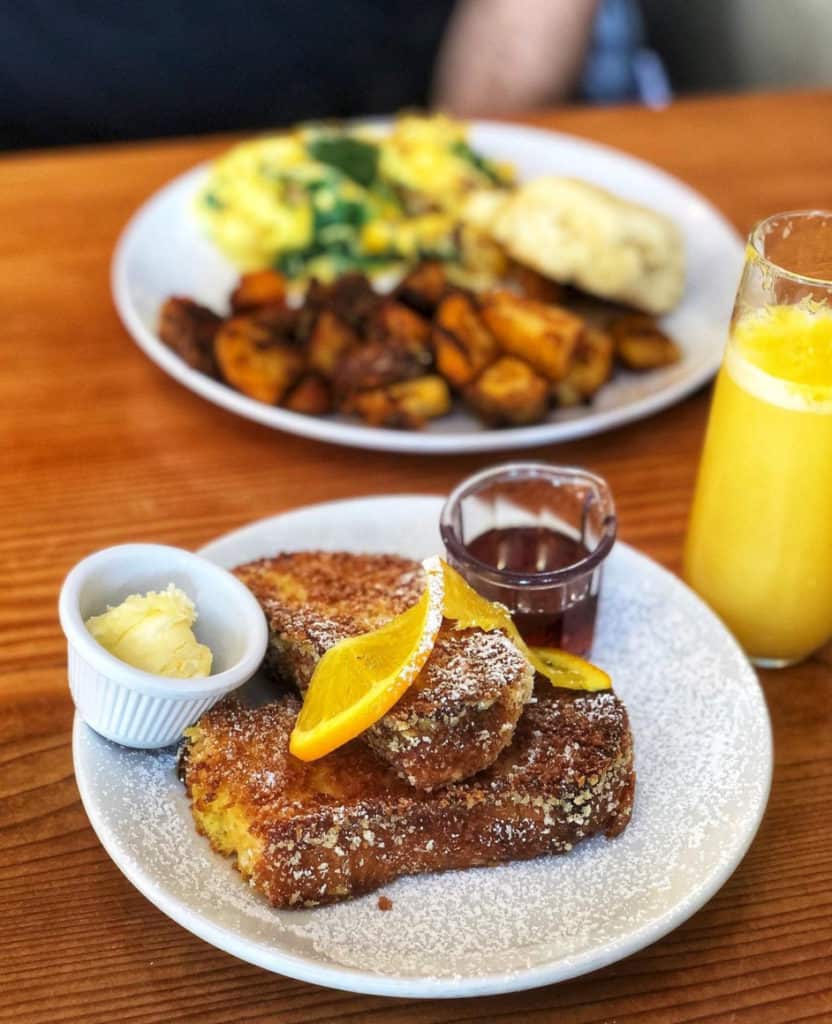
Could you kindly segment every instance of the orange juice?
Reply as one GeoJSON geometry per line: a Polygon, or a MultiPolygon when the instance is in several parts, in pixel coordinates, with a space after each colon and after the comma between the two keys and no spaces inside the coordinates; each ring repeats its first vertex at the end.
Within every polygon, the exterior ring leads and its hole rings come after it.
{"type": "Polygon", "coordinates": [[[684,566],[685,578],[727,623],[749,655],[763,663],[785,663],[805,657],[832,636],[832,309],[804,304],[793,306],[770,306],[739,318],[734,325],[714,396],[690,523],[684,566]]]}

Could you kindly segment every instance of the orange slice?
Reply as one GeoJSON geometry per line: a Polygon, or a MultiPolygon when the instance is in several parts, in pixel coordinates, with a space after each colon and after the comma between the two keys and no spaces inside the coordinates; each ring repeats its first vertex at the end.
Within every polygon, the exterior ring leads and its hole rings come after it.
{"type": "Polygon", "coordinates": [[[443,618],[444,582],[443,562],[437,557],[425,560],[426,588],[419,601],[405,612],[375,631],[341,641],[328,650],[317,664],[290,739],[290,752],[301,760],[310,761],[321,757],[359,735],[386,714],[415,680],[431,653],[443,618]]]}
{"type": "Polygon", "coordinates": [[[612,683],[609,675],[597,666],[578,656],[560,649],[544,647],[534,647],[529,649],[532,656],[531,660],[536,670],[548,678],[555,686],[588,691],[597,691],[611,688],[612,683]]]}
{"type": "Polygon", "coordinates": [[[316,667],[290,740],[290,752],[304,762],[317,759],[355,738],[385,715],[400,699],[419,674],[432,651],[443,617],[456,621],[456,629],[478,627],[486,631],[498,629],[506,633],[535,669],[556,686],[593,691],[611,688],[609,675],[578,656],[552,648],[530,648],[521,637],[506,608],[479,595],[460,574],[436,556],[423,562],[427,585],[418,603],[377,630],[339,642],[326,652],[316,667]]]}
{"type": "Polygon", "coordinates": [[[611,678],[602,670],[580,657],[555,648],[528,647],[516,627],[507,608],[498,603],[489,601],[474,590],[460,574],[443,562],[445,595],[444,616],[457,621],[457,628],[479,627],[485,630],[500,629],[507,634],[536,670],[550,681],[554,686],[593,691],[611,688],[611,678]]]}
{"type": "Polygon", "coordinates": [[[523,643],[507,608],[499,603],[489,601],[478,593],[458,572],[443,561],[444,575],[444,617],[457,621],[457,629],[476,627],[486,630],[500,629],[504,631],[516,642],[523,643]]]}

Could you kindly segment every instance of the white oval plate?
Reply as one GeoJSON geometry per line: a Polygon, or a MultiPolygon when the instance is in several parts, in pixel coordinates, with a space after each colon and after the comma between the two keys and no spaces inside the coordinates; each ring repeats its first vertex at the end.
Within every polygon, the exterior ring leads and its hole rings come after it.
{"type": "Polygon", "coordinates": [[[294,413],[253,400],[190,368],[158,339],[156,329],[159,307],[170,294],[186,295],[223,313],[238,272],[202,234],[192,211],[193,198],[209,171],[204,164],[178,177],[148,200],[129,222],[116,247],[112,265],[112,288],[115,304],[124,325],[145,353],[175,379],[211,402],[268,426],[324,441],[372,449],[425,453],[453,453],[511,449],[568,440],[606,430],[648,415],[674,403],[706,382],[718,368],[743,258],[741,238],[716,209],[699,194],[658,168],[605,146],[533,128],[476,121],[471,132],[474,145],[492,157],[513,162],[524,179],[546,174],[578,176],[672,217],[684,234],[688,267],[687,284],[682,303],[663,321],[670,334],[679,341],[685,353],[681,363],[645,375],[619,373],[590,406],[552,412],[545,423],[499,430],[489,429],[463,410],[433,422],[425,431],[410,432],[368,427],[340,416],[316,417],[294,413]]]}
{"type": "MultiPolygon", "coordinates": [[[[650,944],[687,919],[717,891],[737,866],[753,838],[766,805],[772,768],[770,724],[756,676],[732,637],[704,604],[671,574],[620,542],[608,561],[594,658],[611,673],[630,714],[636,749],[637,791],[632,822],[620,838],[587,840],[569,854],[513,864],[400,879],[382,890],[395,904],[389,913],[377,910],[378,892],[343,904],[309,910],[273,911],[195,831],[183,789],[176,777],[174,752],[131,751],[102,739],[76,717],[73,740],[76,778],[87,814],[105,849],[131,882],[163,912],[206,941],[246,961],[309,982],[357,992],[414,998],[477,996],[541,986],[600,968],[650,944]]],[[[282,550],[314,548],[401,553],[418,559],[441,550],[437,526],[442,500],[436,497],[402,496],[351,500],[308,507],[253,524],[211,543],[201,553],[225,567],[282,550]]]]}

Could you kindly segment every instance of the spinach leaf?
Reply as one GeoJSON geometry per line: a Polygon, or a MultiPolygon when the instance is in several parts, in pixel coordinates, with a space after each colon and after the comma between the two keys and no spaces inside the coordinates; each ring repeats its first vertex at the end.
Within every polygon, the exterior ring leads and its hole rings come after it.
{"type": "Polygon", "coordinates": [[[321,136],[312,140],[308,143],[309,154],[315,159],[335,168],[357,183],[368,188],[376,178],[378,169],[379,155],[378,147],[374,144],[350,137],[321,136]]]}
{"type": "Polygon", "coordinates": [[[349,225],[358,228],[368,219],[368,213],[363,204],[336,197],[330,206],[322,208],[321,204],[313,203],[314,231],[316,235],[324,228],[334,224],[349,225]]]}
{"type": "Polygon", "coordinates": [[[299,248],[282,251],[274,260],[273,266],[287,277],[291,279],[301,276],[304,272],[306,265],[311,259],[320,254],[320,250],[313,245],[307,248],[299,248]]]}
{"type": "Polygon", "coordinates": [[[382,178],[375,182],[373,189],[373,195],[382,202],[388,204],[396,210],[401,212],[403,208],[400,196],[395,186],[382,178]]]}
{"type": "Polygon", "coordinates": [[[456,140],[450,147],[452,153],[463,159],[489,179],[493,183],[498,185],[505,184],[494,163],[473,150],[465,140],[456,140]]]}

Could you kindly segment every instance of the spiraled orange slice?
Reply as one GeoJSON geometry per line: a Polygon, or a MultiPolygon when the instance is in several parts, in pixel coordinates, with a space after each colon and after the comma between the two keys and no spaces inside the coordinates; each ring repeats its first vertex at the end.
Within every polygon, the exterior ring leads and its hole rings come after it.
{"type": "Polygon", "coordinates": [[[315,669],[290,740],[290,752],[303,761],[315,760],[355,738],[385,715],[409,688],[425,664],[433,648],[443,617],[456,621],[457,628],[500,629],[508,635],[534,668],[556,686],[593,691],[611,687],[609,675],[578,656],[557,649],[528,647],[505,607],[482,597],[458,573],[437,556],[425,561],[426,589],[416,604],[377,630],[338,642],[324,654],[315,669]]]}
{"type": "Polygon", "coordinates": [[[425,561],[426,587],[419,601],[409,609],[375,631],[341,641],[325,652],[316,667],[290,739],[290,752],[301,760],[310,761],[321,757],[359,735],[386,714],[415,680],[431,653],[443,618],[444,579],[443,562],[436,556],[425,561]]]}
{"type": "Polygon", "coordinates": [[[581,690],[596,691],[611,688],[612,683],[609,675],[597,666],[578,656],[560,649],[543,647],[528,648],[533,657],[532,662],[536,670],[548,678],[555,686],[581,690]]]}
{"type": "Polygon", "coordinates": [[[522,638],[507,609],[501,604],[489,601],[474,590],[460,574],[443,562],[445,596],[444,617],[456,620],[458,629],[477,626],[485,630],[500,629],[507,634],[536,670],[556,686],[591,691],[611,688],[611,678],[602,670],[580,657],[555,648],[529,647],[522,638]]]}

